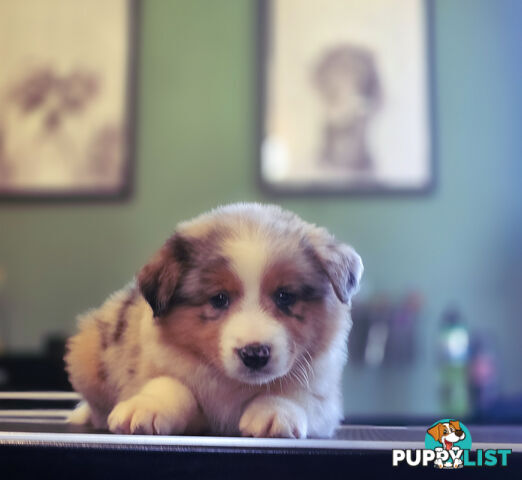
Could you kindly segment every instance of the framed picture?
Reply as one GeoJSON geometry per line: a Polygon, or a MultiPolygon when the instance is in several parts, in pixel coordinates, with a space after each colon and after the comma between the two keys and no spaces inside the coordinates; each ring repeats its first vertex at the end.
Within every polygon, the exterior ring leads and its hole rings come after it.
{"type": "Polygon", "coordinates": [[[40,0],[30,3],[17,0],[0,0],[0,57],[2,61],[0,80],[0,199],[67,198],[120,198],[129,193],[131,187],[133,144],[133,77],[136,7],[132,0],[40,0]]]}
{"type": "Polygon", "coordinates": [[[425,192],[433,186],[434,177],[430,135],[430,95],[428,66],[430,2],[426,0],[284,0],[259,3],[260,26],[260,101],[259,168],[261,185],[270,192],[289,193],[407,193],[425,192]]]}

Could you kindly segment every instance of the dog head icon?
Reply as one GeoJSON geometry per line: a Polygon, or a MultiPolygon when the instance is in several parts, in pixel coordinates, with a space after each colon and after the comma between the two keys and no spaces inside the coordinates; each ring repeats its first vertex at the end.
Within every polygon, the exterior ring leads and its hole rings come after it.
{"type": "Polygon", "coordinates": [[[447,422],[439,422],[427,430],[428,434],[432,436],[435,441],[439,442],[443,445],[444,449],[449,450],[453,447],[453,444],[459,442],[465,438],[466,436],[465,432],[461,429],[459,421],[451,420],[447,422]]]}

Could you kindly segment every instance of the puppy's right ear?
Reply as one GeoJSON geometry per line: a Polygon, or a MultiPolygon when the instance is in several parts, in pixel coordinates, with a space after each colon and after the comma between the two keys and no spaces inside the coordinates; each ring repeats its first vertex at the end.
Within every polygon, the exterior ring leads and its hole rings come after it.
{"type": "Polygon", "coordinates": [[[439,423],[427,430],[427,433],[433,437],[435,441],[439,442],[441,438],[442,434],[441,430],[441,426],[444,427],[439,423]]]}
{"type": "Polygon", "coordinates": [[[178,234],[174,234],[164,245],[149,262],[140,271],[137,276],[138,285],[143,296],[151,307],[155,318],[161,317],[169,311],[182,271],[182,264],[187,261],[190,253],[190,243],[184,238],[178,234]]]}

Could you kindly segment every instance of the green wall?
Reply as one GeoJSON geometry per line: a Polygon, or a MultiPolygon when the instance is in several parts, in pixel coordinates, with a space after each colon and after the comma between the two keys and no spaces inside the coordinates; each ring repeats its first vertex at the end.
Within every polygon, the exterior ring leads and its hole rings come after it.
{"type": "Polygon", "coordinates": [[[259,193],[255,180],[255,60],[254,51],[255,6],[251,1],[149,0],[143,3],[140,27],[138,87],[137,164],[135,194],[128,202],[107,204],[0,204],[0,266],[7,271],[1,327],[12,349],[36,349],[47,331],[74,331],[76,314],[101,302],[107,294],[125,283],[172,230],[177,222],[219,204],[240,200],[259,200],[280,203],[310,220],[324,225],[356,247],[366,263],[365,288],[367,292],[383,290],[399,294],[412,287],[423,292],[426,302],[419,338],[420,356],[416,366],[404,370],[362,371],[351,368],[346,371],[347,411],[358,413],[377,411],[430,412],[437,408],[435,383],[434,334],[441,311],[452,301],[459,305],[470,324],[490,331],[502,354],[504,391],[522,390],[519,345],[521,308],[509,286],[518,247],[521,196],[520,139],[520,52],[522,24],[522,2],[506,0],[436,0],[434,6],[434,64],[435,104],[438,117],[435,141],[438,152],[438,183],[435,193],[424,197],[331,198],[268,198],[259,193]]]}

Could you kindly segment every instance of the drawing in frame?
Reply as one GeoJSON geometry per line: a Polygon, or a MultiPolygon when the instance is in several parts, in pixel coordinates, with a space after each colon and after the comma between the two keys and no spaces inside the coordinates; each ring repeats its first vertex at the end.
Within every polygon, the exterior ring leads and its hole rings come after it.
{"type": "Polygon", "coordinates": [[[433,155],[431,149],[431,113],[429,78],[429,0],[286,0],[259,2],[260,33],[259,44],[260,72],[259,173],[262,187],[269,192],[284,193],[420,193],[429,191],[434,183],[433,155]]]}
{"type": "Polygon", "coordinates": [[[28,4],[17,0],[1,0],[0,5],[0,57],[2,61],[2,74],[0,78],[0,198],[5,200],[58,199],[116,199],[125,197],[131,192],[134,126],[134,83],[136,2],[132,0],[41,0],[28,4]]]}

